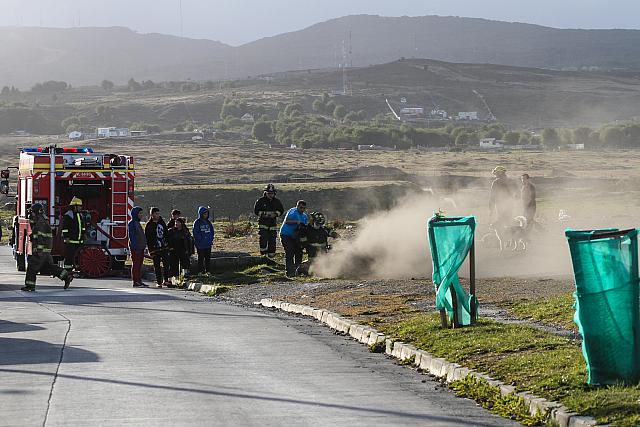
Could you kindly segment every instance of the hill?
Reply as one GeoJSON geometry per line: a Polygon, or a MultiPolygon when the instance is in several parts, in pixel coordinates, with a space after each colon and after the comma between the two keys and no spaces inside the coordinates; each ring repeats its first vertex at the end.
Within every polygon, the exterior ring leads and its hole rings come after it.
{"type": "MultiPolygon", "coordinates": [[[[498,121],[516,128],[599,126],[617,120],[629,120],[637,117],[640,103],[640,72],[578,72],[484,64],[464,64],[422,59],[406,59],[378,65],[350,69],[348,75],[353,90],[351,96],[333,95],[334,103],[344,105],[348,111],[363,111],[368,118],[389,112],[385,99],[399,107],[401,98],[406,98],[409,104],[422,106],[428,110],[436,106],[454,116],[459,111],[478,111],[481,119],[487,119],[489,114],[479,95],[487,102],[498,121]]],[[[180,85],[158,85],[152,89],[130,92],[123,88],[108,92],[99,87],[77,87],[56,93],[22,92],[16,95],[0,96],[0,134],[22,129],[38,134],[57,133],[64,131],[60,126],[64,119],[73,116],[81,117],[86,127],[110,125],[127,126],[137,123],[155,124],[168,131],[187,121],[206,125],[219,120],[225,97],[240,99],[247,103],[249,111],[259,115],[266,114],[274,119],[279,115],[275,104],[297,102],[308,112],[313,112],[313,102],[324,93],[331,93],[342,88],[342,72],[326,69],[273,73],[269,81],[259,78],[235,80],[226,87],[198,85],[196,90],[183,92],[180,85]]]]}
{"type": "Polygon", "coordinates": [[[156,80],[184,80],[191,76],[203,79],[224,77],[225,58],[230,55],[231,47],[215,41],[190,39],[158,34],[140,34],[123,27],[58,29],[48,28],[0,27],[0,38],[3,42],[0,46],[0,85],[13,85],[23,88],[29,88],[35,83],[47,80],[61,80],[76,86],[98,84],[105,78],[122,84],[132,77],[156,80]]]}
{"type": "MultiPolygon", "coordinates": [[[[483,97],[499,121],[513,126],[535,128],[558,126],[595,126],[616,120],[632,119],[638,115],[640,72],[602,72],[566,71],[487,64],[452,63],[423,59],[406,59],[378,65],[350,69],[348,75],[353,88],[353,96],[340,101],[353,110],[365,109],[370,114],[386,111],[385,97],[397,103],[404,96],[410,104],[417,104],[426,108],[438,107],[452,114],[462,111],[478,111],[481,118],[488,119],[488,112],[478,94],[483,97]]],[[[322,90],[341,87],[342,73],[337,71],[319,70],[310,72],[304,71],[275,74],[270,87],[322,90]]]]}
{"type": "Polygon", "coordinates": [[[44,80],[63,80],[75,85],[95,84],[106,78],[122,84],[130,78],[170,81],[188,79],[199,80],[237,78],[289,70],[337,67],[342,60],[343,42],[351,38],[353,66],[364,66],[389,62],[402,57],[420,57],[452,62],[479,63],[558,69],[592,67],[603,69],[640,69],[640,30],[593,30],[559,29],[519,23],[511,23],[470,18],[427,16],[421,17],[384,17],[368,15],[357,15],[330,20],[301,30],[263,39],[237,47],[209,40],[197,40],[157,34],[140,34],[122,27],[60,29],[24,27],[0,27],[0,85],[13,85],[24,88],[44,80]]]}

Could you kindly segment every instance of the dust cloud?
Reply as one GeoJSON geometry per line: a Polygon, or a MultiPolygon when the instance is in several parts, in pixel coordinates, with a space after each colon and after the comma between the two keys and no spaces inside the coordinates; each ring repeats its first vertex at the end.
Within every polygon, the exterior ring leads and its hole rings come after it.
{"type": "MultiPolygon", "coordinates": [[[[562,189],[556,187],[547,191],[547,196],[538,212],[539,223],[527,236],[527,251],[500,250],[494,246],[485,244],[481,240],[485,234],[490,233],[488,209],[488,190],[476,188],[461,189],[453,193],[437,194],[430,190],[409,195],[399,201],[393,208],[370,215],[362,220],[353,239],[336,242],[329,254],[320,257],[314,264],[311,271],[317,276],[331,278],[337,277],[395,279],[430,277],[432,269],[427,232],[427,222],[434,212],[441,210],[448,216],[475,215],[477,220],[476,237],[476,273],[478,277],[520,277],[563,276],[572,274],[570,255],[564,233],[565,228],[583,229],[622,226],[620,219],[622,212],[613,212],[610,204],[604,203],[608,214],[603,216],[602,197],[588,197],[594,194],[595,189],[584,189],[576,194],[575,189],[562,189]],[[559,216],[560,209],[565,214],[559,216]]],[[[468,267],[464,264],[459,273],[463,277],[468,275],[468,267]]]]}

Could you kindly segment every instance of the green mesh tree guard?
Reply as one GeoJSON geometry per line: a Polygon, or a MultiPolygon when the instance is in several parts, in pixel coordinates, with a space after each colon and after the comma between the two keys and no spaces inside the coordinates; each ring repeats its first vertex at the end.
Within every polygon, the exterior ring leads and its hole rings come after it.
{"type": "Polygon", "coordinates": [[[576,300],[574,320],[583,338],[582,348],[589,375],[589,384],[599,384],[632,383],[640,379],[639,360],[640,319],[638,279],[638,250],[637,229],[627,230],[608,229],[604,230],[582,231],[566,230],[565,234],[568,240],[574,272],[576,289],[574,296],[576,300]]]}
{"type": "Polygon", "coordinates": [[[477,307],[477,301],[473,295],[469,295],[459,282],[458,272],[473,245],[476,221],[474,216],[464,217],[444,217],[440,215],[435,215],[428,221],[428,230],[430,249],[433,266],[432,278],[436,291],[436,308],[440,310],[445,309],[450,320],[453,321],[454,315],[454,306],[450,290],[454,290],[456,297],[457,318],[460,325],[468,325],[477,319],[472,318],[471,302],[477,307]]]}

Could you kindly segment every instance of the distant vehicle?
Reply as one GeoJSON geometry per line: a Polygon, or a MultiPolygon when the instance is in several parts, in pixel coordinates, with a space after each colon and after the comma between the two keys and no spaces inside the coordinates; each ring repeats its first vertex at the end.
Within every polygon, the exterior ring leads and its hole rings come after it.
{"type": "Polygon", "coordinates": [[[78,131],[71,131],[68,136],[69,140],[74,141],[79,141],[83,139],[83,133],[78,131]]]}

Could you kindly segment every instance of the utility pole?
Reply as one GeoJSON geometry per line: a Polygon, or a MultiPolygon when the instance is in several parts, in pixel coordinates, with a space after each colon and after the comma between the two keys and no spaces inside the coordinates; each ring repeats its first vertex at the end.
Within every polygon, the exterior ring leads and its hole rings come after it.
{"type": "Polygon", "coordinates": [[[182,0],[179,0],[179,10],[180,28],[180,36],[183,37],[183,15],[182,0]]]}

